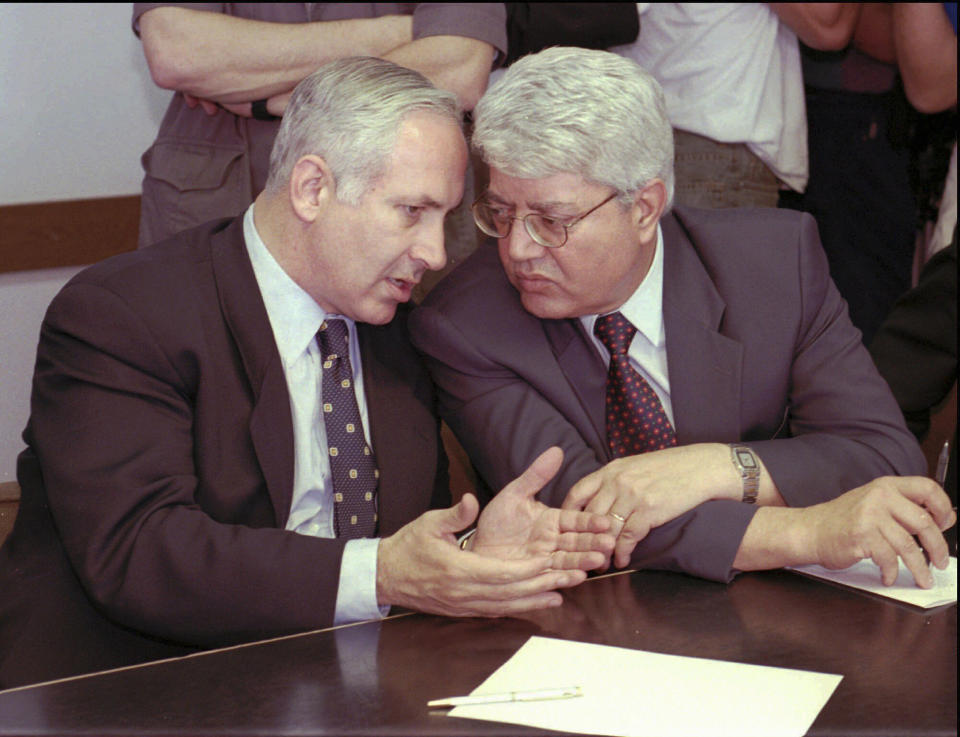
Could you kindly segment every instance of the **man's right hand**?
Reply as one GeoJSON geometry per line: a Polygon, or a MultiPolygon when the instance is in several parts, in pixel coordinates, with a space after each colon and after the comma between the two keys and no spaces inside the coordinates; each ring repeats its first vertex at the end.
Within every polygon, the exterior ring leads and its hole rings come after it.
{"type": "Polygon", "coordinates": [[[949,498],[939,485],[926,477],[881,477],[848,492],[833,500],[804,509],[806,527],[811,536],[817,563],[829,569],[843,569],[862,559],[871,558],[880,569],[883,585],[893,585],[899,569],[898,557],[903,560],[918,586],[929,589],[934,583],[924,552],[935,566],[941,569],[947,566],[949,551],[942,532],[957,522],[949,498]]]}
{"type": "Polygon", "coordinates": [[[879,568],[883,585],[893,585],[899,570],[898,559],[902,559],[920,588],[931,588],[934,580],[923,551],[935,566],[944,569],[948,561],[948,547],[942,532],[957,522],[948,496],[938,484],[926,477],[881,477],[829,501],[806,508],[765,507],[758,509],[748,527],[732,567],[741,570],[761,570],[793,565],[818,564],[830,569],[843,569],[863,559],[872,559],[879,568]]]}

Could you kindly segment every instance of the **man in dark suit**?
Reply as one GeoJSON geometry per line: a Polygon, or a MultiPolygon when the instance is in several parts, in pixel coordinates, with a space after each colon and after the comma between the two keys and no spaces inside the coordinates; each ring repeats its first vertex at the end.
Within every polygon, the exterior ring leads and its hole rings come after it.
{"type": "Polygon", "coordinates": [[[556,589],[577,584],[613,550],[603,517],[547,508],[532,496],[557,469],[562,455],[553,448],[503,492],[504,503],[484,510],[470,540],[454,536],[477,521],[478,501],[470,494],[448,509],[426,510],[449,504],[445,456],[440,445],[432,384],[407,339],[404,303],[425,271],[444,265],[443,219],[460,201],[467,156],[456,100],[412,71],[372,58],[352,58],[323,67],[298,86],[276,142],[268,186],[243,217],[209,223],[153,248],[110,259],[79,274],[54,298],[41,331],[25,450],[17,463],[23,503],[13,531],[0,555],[0,688],[383,615],[393,604],[451,615],[500,615],[560,604],[556,589]]]}
{"type": "Polygon", "coordinates": [[[564,466],[539,495],[549,504],[610,515],[617,540],[613,563],[683,571],[726,582],[739,570],[815,562],[837,568],[871,556],[892,583],[900,555],[923,587],[933,583],[914,533],[939,566],[947,563],[942,531],[954,517],[945,496],[929,479],[870,481],[885,475],[923,473],[923,457],[852,325],[829,275],[813,220],[789,211],[747,210],[669,212],[672,196],[672,134],[658,83],[634,62],[603,52],[556,47],[517,61],[486,94],[475,110],[474,147],[490,167],[490,188],[473,206],[477,223],[499,246],[479,251],[437,287],[411,317],[411,334],[441,390],[441,411],[488,484],[494,489],[551,444],[564,449],[564,466]]]}

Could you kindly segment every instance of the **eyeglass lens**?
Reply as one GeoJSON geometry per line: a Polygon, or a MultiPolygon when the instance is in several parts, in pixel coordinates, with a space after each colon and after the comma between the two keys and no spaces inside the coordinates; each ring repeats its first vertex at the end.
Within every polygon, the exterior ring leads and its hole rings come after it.
{"type": "Polygon", "coordinates": [[[477,202],[474,206],[473,210],[477,226],[486,234],[498,238],[505,238],[510,232],[514,220],[522,220],[529,236],[539,244],[548,247],[558,247],[566,241],[566,231],[563,225],[554,219],[535,213],[530,213],[522,218],[511,216],[485,202],[477,202]]]}

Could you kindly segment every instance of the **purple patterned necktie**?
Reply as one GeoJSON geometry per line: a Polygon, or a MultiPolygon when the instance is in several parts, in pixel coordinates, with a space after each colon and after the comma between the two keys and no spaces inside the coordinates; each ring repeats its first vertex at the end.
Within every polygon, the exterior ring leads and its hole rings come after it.
{"type": "Polygon", "coordinates": [[[607,383],[606,412],[607,440],[613,456],[617,458],[677,446],[675,433],[658,397],[647,381],[630,366],[627,351],[637,329],[619,312],[598,317],[593,330],[611,354],[607,383]]]}
{"type": "Polygon", "coordinates": [[[338,538],[350,539],[374,536],[376,529],[378,472],[372,452],[366,441],[357,403],[349,354],[347,325],[342,319],[324,321],[317,335],[322,362],[322,405],[333,484],[335,533],[338,538]]]}

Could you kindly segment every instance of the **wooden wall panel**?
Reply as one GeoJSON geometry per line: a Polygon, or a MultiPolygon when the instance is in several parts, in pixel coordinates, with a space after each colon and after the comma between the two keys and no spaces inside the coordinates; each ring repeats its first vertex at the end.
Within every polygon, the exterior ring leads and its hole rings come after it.
{"type": "Polygon", "coordinates": [[[2,543],[11,530],[18,511],[20,492],[18,484],[14,482],[5,482],[0,484],[0,545],[2,543]]]}
{"type": "Polygon", "coordinates": [[[92,264],[112,255],[135,249],[137,245],[140,205],[140,195],[125,196],[0,206],[0,272],[20,271],[92,264]]]}

